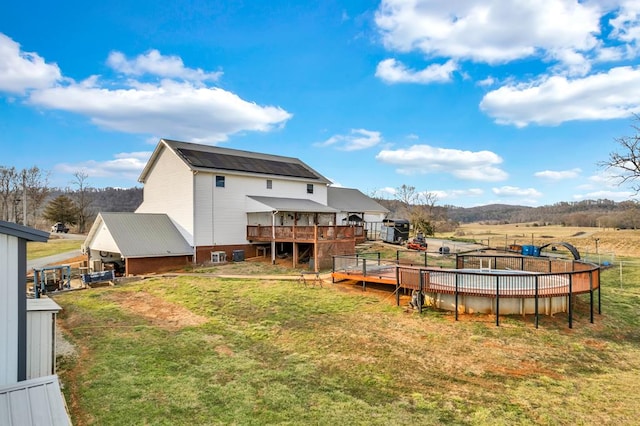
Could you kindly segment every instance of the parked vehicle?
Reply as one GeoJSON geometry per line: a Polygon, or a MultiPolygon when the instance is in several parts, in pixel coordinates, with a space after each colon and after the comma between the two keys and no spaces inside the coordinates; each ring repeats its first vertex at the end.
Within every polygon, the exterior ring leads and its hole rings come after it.
{"type": "Polygon", "coordinates": [[[52,225],[51,230],[52,233],[68,233],[69,231],[69,229],[64,223],[60,222],[55,223],[57,224],[52,225]]]}

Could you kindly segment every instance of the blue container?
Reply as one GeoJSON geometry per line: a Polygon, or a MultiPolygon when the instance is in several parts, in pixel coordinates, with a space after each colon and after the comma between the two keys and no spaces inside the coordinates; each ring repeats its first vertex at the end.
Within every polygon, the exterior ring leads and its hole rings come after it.
{"type": "Polygon", "coordinates": [[[529,256],[539,257],[540,255],[540,248],[536,246],[532,245],[523,245],[522,248],[522,255],[529,256]]]}

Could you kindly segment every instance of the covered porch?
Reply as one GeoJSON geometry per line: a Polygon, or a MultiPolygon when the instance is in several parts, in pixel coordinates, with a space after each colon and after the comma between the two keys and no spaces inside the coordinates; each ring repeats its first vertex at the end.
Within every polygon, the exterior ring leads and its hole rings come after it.
{"type": "Polygon", "coordinates": [[[340,226],[336,225],[336,218],[338,210],[307,199],[296,199],[269,197],[249,196],[248,199],[254,204],[247,212],[247,240],[253,243],[270,243],[271,262],[275,263],[277,253],[276,248],[276,243],[286,243],[291,245],[293,261],[293,266],[297,268],[301,258],[309,257],[314,260],[312,268],[316,271],[322,268],[331,266],[331,256],[338,254],[352,253],[355,248],[355,240],[364,236],[363,226],[355,225],[340,226]]]}

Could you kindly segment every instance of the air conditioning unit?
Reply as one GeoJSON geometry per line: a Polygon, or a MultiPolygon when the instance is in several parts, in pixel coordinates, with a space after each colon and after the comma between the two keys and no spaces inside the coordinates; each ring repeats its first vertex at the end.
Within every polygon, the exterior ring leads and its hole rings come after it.
{"type": "Polygon", "coordinates": [[[221,263],[226,262],[226,252],[222,251],[214,251],[212,252],[211,253],[211,263],[221,263]]]}

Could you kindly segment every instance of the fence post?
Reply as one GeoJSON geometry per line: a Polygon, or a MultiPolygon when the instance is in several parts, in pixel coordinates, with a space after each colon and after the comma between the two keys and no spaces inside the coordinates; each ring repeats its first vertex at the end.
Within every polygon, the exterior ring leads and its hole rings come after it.
{"type": "Polygon", "coordinates": [[[335,277],[334,277],[336,261],[336,255],[332,256],[332,284],[335,284],[335,277]]]}
{"type": "Polygon", "coordinates": [[[573,275],[569,275],[569,285],[568,306],[568,322],[569,328],[572,328],[572,281],[573,275]]]}
{"type": "Polygon", "coordinates": [[[535,303],[535,326],[536,330],[538,328],[539,320],[539,285],[538,276],[534,276],[535,282],[535,300],[534,305],[535,303]]]}
{"type": "Polygon", "coordinates": [[[400,287],[400,276],[399,267],[400,266],[396,265],[396,306],[399,306],[400,298],[400,293],[399,295],[400,287]]]}
{"type": "Polygon", "coordinates": [[[419,308],[419,313],[422,314],[422,309],[423,303],[422,298],[423,282],[424,280],[422,270],[419,269],[419,292],[418,290],[417,300],[419,308]]]}
{"type": "Polygon", "coordinates": [[[589,275],[590,293],[590,321],[593,325],[594,321],[594,309],[593,290],[593,281],[592,283],[593,278],[592,271],[589,271],[589,275]]]}
{"type": "Polygon", "coordinates": [[[601,283],[600,278],[601,272],[599,269],[598,274],[598,313],[601,314],[601,283]]]}
{"type": "Polygon", "coordinates": [[[499,326],[499,278],[500,277],[496,276],[496,326],[499,326]]]}
{"type": "Polygon", "coordinates": [[[455,319],[457,322],[458,318],[458,287],[459,289],[458,278],[459,274],[457,272],[455,275],[455,319]]]}

